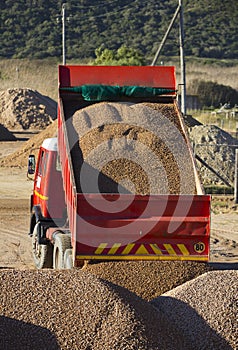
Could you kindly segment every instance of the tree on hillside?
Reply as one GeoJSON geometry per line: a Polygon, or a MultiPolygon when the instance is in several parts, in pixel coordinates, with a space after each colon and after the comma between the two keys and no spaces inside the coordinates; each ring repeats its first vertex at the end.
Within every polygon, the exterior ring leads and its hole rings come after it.
{"type": "Polygon", "coordinates": [[[127,47],[123,44],[121,47],[116,50],[111,50],[106,48],[100,47],[95,50],[95,53],[96,57],[94,61],[92,63],[96,65],[134,65],[140,66],[145,64],[143,56],[136,50],[132,48],[127,47]]]}

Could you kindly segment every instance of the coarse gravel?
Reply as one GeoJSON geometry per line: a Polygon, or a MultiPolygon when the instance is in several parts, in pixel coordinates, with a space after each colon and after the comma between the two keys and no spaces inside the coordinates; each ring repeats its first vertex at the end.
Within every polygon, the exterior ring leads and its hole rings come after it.
{"type": "Polygon", "coordinates": [[[199,350],[203,349],[210,350],[225,350],[238,349],[238,292],[238,271],[234,270],[228,270],[224,271],[210,271],[190,281],[185,283],[155,299],[150,302],[157,308],[159,313],[164,313],[170,322],[190,344],[193,344],[193,350],[199,350]]]}
{"type": "Polygon", "coordinates": [[[189,136],[194,146],[194,153],[196,154],[212,168],[222,177],[220,178],[213,172],[206,167],[201,162],[197,161],[197,167],[199,171],[203,184],[223,184],[222,178],[232,185],[234,183],[235,169],[235,149],[238,148],[238,140],[233,137],[227,132],[223,130],[215,125],[197,125],[189,129],[189,136]]]}
{"type": "Polygon", "coordinates": [[[55,271],[51,270],[37,271],[3,270],[0,272],[1,278],[1,285],[0,294],[1,298],[0,337],[0,348],[3,350],[50,349],[48,350],[61,349],[109,350],[142,350],[146,349],[154,350],[191,349],[181,336],[153,306],[125,289],[102,280],[82,271],[55,271]]]}
{"type": "Polygon", "coordinates": [[[103,103],[95,104],[77,111],[67,121],[68,129],[71,134],[71,151],[77,188],[79,192],[95,193],[95,187],[102,193],[132,193],[144,195],[153,194],[187,194],[196,193],[196,189],[193,164],[184,133],[174,104],[150,103],[103,103]],[[72,122],[73,129],[70,129],[70,122],[72,122]],[[78,140],[78,149],[76,140],[78,140]]]}
{"type": "Polygon", "coordinates": [[[105,262],[101,262],[85,265],[84,270],[101,278],[128,289],[129,290],[145,300],[149,301],[166,292],[178,286],[183,283],[203,274],[211,269],[207,263],[186,261],[120,261],[116,262],[109,261],[105,262]]]}

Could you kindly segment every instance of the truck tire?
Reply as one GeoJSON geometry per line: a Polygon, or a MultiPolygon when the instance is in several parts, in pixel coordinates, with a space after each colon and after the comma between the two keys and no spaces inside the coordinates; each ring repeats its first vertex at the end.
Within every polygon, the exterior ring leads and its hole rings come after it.
{"type": "Polygon", "coordinates": [[[74,267],[73,264],[72,249],[66,249],[66,250],[64,254],[64,268],[67,269],[72,269],[74,267]]]}
{"type": "Polygon", "coordinates": [[[39,244],[38,239],[38,235],[37,235],[39,223],[37,223],[34,228],[32,236],[32,248],[33,258],[35,265],[37,269],[50,268],[52,268],[53,264],[53,247],[51,243],[45,244],[39,244]]]}
{"type": "Polygon", "coordinates": [[[55,240],[53,254],[53,268],[56,269],[63,269],[65,268],[64,263],[64,254],[66,250],[71,248],[71,236],[67,234],[59,233],[57,233],[55,237],[55,240]]]}

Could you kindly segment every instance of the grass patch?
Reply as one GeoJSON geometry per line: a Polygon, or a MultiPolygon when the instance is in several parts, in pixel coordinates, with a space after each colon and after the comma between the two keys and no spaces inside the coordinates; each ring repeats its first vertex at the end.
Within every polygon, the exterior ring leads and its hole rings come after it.
{"type": "Polygon", "coordinates": [[[211,209],[213,213],[217,214],[222,213],[226,213],[237,212],[238,208],[238,204],[235,204],[234,201],[234,196],[232,195],[212,195],[211,202],[211,209]]]}
{"type": "MultiPolygon", "coordinates": [[[[61,64],[61,59],[57,58],[52,58],[48,59],[36,59],[32,60],[28,59],[0,59],[0,89],[5,90],[9,88],[30,88],[50,97],[57,100],[58,88],[58,64],[61,64]]],[[[238,60],[213,60],[198,58],[189,58],[188,56],[186,66],[187,93],[190,94],[189,87],[189,82],[195,79],[208,81],[212,81],[238,89],[238,60]],[[205,64],[205,59],[210,64],[205,64]]],[[[161,57],[161,61],[163,61],[164,65],[174,65],[176,69],[177,84],[180,84],[180,64],[179,57],[161,57]]],[[[87,64],[88,60],[68,60],[66,64],[87,64]]]]}

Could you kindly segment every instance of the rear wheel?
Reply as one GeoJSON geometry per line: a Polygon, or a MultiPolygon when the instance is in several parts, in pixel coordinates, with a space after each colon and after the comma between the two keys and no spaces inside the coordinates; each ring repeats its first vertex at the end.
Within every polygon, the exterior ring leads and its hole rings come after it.
{"type": "Polygon", "coordinates": [[[63,269],[65,268],[64,263],[64,257],[65,251],[70,249],[71,247],[71,236],[66,234],[58,233],[57,233],[55,237],[54,249],[53,254],[53,268],[56,269],[63,269]]]}
{"type": "Polygon", "coordinates": [[[37,269],[50,268],[52,268],[53,264],[53,247],[50,242],[44,245],[43,244],[39,244],[38,240],[38,236],[37,234],[40,223],[37,223],[34,228],[32,236],[32,250],[34,262],[37,269]]]}
{"type": "Polygon", "coordinates": [[[64,268],[67,269],[71,269],[73,268],[73,264],[72,249],[66,249],[65,253],[64,254],[64,268]]]}

